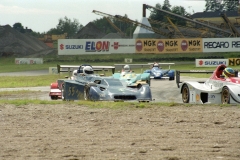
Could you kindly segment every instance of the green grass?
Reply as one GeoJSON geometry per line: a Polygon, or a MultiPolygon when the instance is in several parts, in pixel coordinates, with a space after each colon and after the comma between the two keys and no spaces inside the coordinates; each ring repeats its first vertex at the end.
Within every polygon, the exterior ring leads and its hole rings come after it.
{"type": "MultiPolygon", "coordinates": [[[[197,104],[192,104],[172,103],[160,103],[162,102],[154,103],[148,103],[128,102],[114,102],[102,101],[101,103],[97,102],[89,101],[50,101],[35,99],[18,99],[14,100],[2,99],[4,100],[0,100],[0,105],[8,104],[12,104],[16,106],[16,107],[21,106],[32,104],[41,105],[55,105],[62,104],[66,105],[83,106],[90,108],[100,109],[102,108],[106,108],[115,110],[136,109],[143,109],[157,107],[174,107],[178,106],[189,107],[195,107],[196,105],[197,104]]],[[[221,105],[220,106],[216,104],[209,104],[204,106],[211,107],[209,106],[226,107],[231,107],[233,106],[229,104],[221,105]]],[[[240,105],[235,105],[236,107],[240,109],[240,105]]],[[[203,105],[198,105],[201,106],[203,105]]]]}
{"type": "MultiPolygon", "coordinates": [[[[147,63],[156,61],[159,62],[194,62],[196,58],[205,58],[209,59],[214,58],[236,58],[240,57],[240,52],[233,53],[193,53],[195,54],[189,53],[185,53],[163,54],[109,54],[97,55],[99,54],[88,56],[90,55],[68,56],[48,55],[41,57],[37,58],[43,58],[43,64],[39,64],[29,65],[25,64],[17,65],[15,63],[15,57],[0,57],[0,73],[9,72],[14,72],[34,70],[47,70],[51,67],[55,67],[59,64],[65,64],[78,65],[82,64],[101,65],[112,65],[116,64],[123,63],[125,58],[132,58],[133,63],[147,63]]],[[[173,69],[190,69],[185,65],[181,65],[179,66],[173,66],[173,69]]],[[[194,64],[191,68],[194,68],[194,64]]]]}
{"type": "Polygon", "coordinates": [[[55,82],[57,79],[62,78],[60,79],[65,78],[58,75],[43,75],[41,76],[16,76],[18,77],[12,76],[4,76],[0,78],[0,88],[8,88],[25,87],[29,87],[46,86],[50,86],[50,83],[55,82]]]}

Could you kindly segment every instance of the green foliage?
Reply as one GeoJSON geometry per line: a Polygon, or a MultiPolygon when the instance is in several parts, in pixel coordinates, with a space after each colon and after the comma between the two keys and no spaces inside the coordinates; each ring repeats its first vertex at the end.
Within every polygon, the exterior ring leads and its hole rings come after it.
{"type": "MultiPolygon", "coordinates": [[[[150,14],[149,18],[157,21],[165,21],[163,20],[164,18],[164,14],[163,13],[158,11],[154,9],[150,14]]],[[[158,2],[155,6],[155,8],[160,9],[162,9],[162,7],[158,2]]]]}
{"type": "Polygon", "coordinates": [[[65,16],[64,18],[60,18],[59,21],[58,25],[54,28],[51,29],[46,33],[51,34],[62,34],[67,33],[67,34],[69,38],[73,38],[74,35],[83,27],[79,22],[77,19],[73,19],[73,21],[65,16]]]}
{"type": "MultiPolygon", "coordinates": [[[[92,22],[102,31],[106,34],[111,33],[115,33],[119,32],[119,30],[124,33],[125,33],[126,36],[131,37],[132,37],[134,31],[136,27],[129,23],[120,21],[116,19],[111,19],[110,17],[110,22],[105,18],[99,18],[101,19],[97,19],[92,22]]],[[[128,17],[125,13],[124,17],[128,18],[128,17]]]]}
{"type": "MultiPolygon", "coordinates": [[[[160,9],[168,11],[174,13],[178,15],[184,16],[188,14],[183,6],[175,6],[171,7],[170,2],[167,0],[165,0],[163,6],[161,6],[158,2],[155,7],[157,9],[153,9],[151,13],[150,14],[149,18],[156,21],[163,22],[166,24],[170,24],[167,18],[167,17],[172,19],[171,20],[174,24],[184,26],[186,25],[186,21],[182,19],[178,18],[172,17],[169,15],[163,12],[156,10],[159,9],[160,9]]],[[[164,27],[161,25],[159,26],[159,24],[150,24],[154,27],[164,27]]]]}
{"type": "Polygon", "coordinates": [[[221,0],[223,1],[215,0],[205,0],[206,2],[205,6],[205,10],[203,11],[209,12],[222,11],[226,10],[224,11],[237,11],[239,4],[239,0],[221,0]]]}
{"type": "Polygon", "coordinates": [[[25,32],[24,28],[21,23],[18,22],[18,23],[13,24],[13,28],[17,30],[22,33],[26,33],[25,32]]]}
{"type": "MultiPolygon", "coordinates": [[[[183,16],[187,14],[187,13],[184,7],[180,6],[176,6],[172,7],[172,12],[178,15],[179,15],[183,16]]],[[[171,21],[176,25],[186,26],[186,21],[182,19],[178,18],[180,19],[175,19],[171,21]]]]}
{"type": "Polygon", "coordinates": [[[224,10],[229,11],[237,11],[239,6],[239,2],[240,4],[239,0],[223,0],[224,4],[224,10]]]}
{"type": "Polygon", "coordinates": [[[40,38],[44,36],[42,33],[33,31],[34,32],[27,33],[37,38],[40,38]]]}
{"type": "Polygon", "coordinates": [[[163,6],[162,9],[167,11],[171,11],[171,6],[169,0],[164,0],[163,6]]]}

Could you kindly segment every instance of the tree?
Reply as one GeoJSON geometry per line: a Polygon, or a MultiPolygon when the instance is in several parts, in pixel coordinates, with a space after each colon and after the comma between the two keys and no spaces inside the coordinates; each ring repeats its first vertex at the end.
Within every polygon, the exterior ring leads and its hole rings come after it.
{"type": "Polygon", "coordinates": [[[171,6],[169,0],[164,0],[164,3],[162,9],[167,11],[171,11],[171,6]]]}
{"type": "MultiPolygon", "coordinates": [[[[161,12],[155,9],[150,13],[150,14],[149,18],[153,20],[160,21],[162,21],[164,18],[164,14],[161,12]]],[[[155,6],[155,8],[160,9],[162,9],[162,7],[158,2],[155,6]]]]}
{"type": "Polygon", "coordinates": [[[72,37],[83,27],[79,22],[77,19],[73,19],[73,21],[72,21],[68,18],[65,16],[64,18],[60,18],[59,21],[58,25],[54,28],[51,29],[46,33],[51,34],[62,34],[67,33],[68,37],[72,37]]]}
{"type": "Polygon", "coordinates": [[[205,0],[206,2],[205,6],[205,10],[203,11],[208,12],[215,12],[217,9],[219,4],[218,0],[205,0]]]}
{"type": "Polygon", "coordinates": [[[107,34],[112,32],[116,32],[114,29],[109,23],[106,18],[102,17],[104,18],[97,19],[93,21],[93,22],[97,27],[98,28],[102,31],[107,34]]]}
{"type": "Polygon", "coordinates": [[[205,0],[206,2],[205,7],[205,11],[208,12],[208,11],[212,12],[219,11],[221,12],[225,10],[226,11],[237,11],[239,3],[239,1],[237,0],[205,0]]]}
{"type": "MultiPolygon", "coordinates": [[[[185,16],[187,13],[185,8],[181,6],[175,6],[173,7],[172,8],[172,13],[174,13],[181,16],[185,16]]],[[[179,18],[172,21],[174,24],[185,26],[186,25],[186,21],[182,19],[179,18]]]]}
{"type": "Polygon", "coordinates": [[[54,35],[58,35],[61,34],[61,30],[60,32],[57,28],[52,28],[46,33],[54,35]]]}
{"type": "Polygon", "coordinates": [[[223,0],[224,10],[229,11],[237,11],[238,9],[239,4],[239,0],[223,0]]]}
{"type": "Polygon", "coordinates": [[[18,22],[14,24],[13,27],[15,29],[22,33],[26,33],[25,32],[24,28],[21,23],[18,22]]]}
{"type": "MultiPolygon", "coordinates": [[[[111,21],[113,24],[114,25],[120,30],[124,33],[127,35],[125,36],[131,37],[136,27],[137,26],[134,26],[129,22],[130,23],[126,22],[120,21],[114,18],[112,19],[111,20],[111,21]]],[[[105,19],[107,18],[99,18],[101,19],[94,20],[93,23],[101,30],[107,34],[110,33],[114,33],[119,32],[105,19]]],[[[124,17],[128,18],[127,14],[126,14],[122,17],[124,17]]]]}

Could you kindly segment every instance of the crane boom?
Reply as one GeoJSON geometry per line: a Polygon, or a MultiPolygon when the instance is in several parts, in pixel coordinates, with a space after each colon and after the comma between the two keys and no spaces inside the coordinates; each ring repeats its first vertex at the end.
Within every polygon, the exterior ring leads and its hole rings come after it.
{"type": "Polygon", "coordinates": [[[131,23],[131,24],[139,26],[146,29],[150,31],[152,31],[159,34],[170,38],[171,37],[173,33],[171,32],[165,32],[153,27],[148,26],[144,24],[140,23],[136,21],[134,21],[126,17],[125,17],[118,15],[112,15],[105,13],[99,11],[93,10],[93,13],[106,17],[112,18],[123,22],[131,23]]]}
{"type": "Polygon", "coordinates": [[[168,21],[175,30],[177,34],[177,36],[181,37],[179,38],[184,38],[184,36],[183,35],[177,27],[177,26],[174,25],[174,24],[168,16],[167,19],[168,21]]]}
{"type": "Polygon", "coordinates": [[[173,13],[168,11],[157,8],[146,4],[142,4],[144,5],[143,9],[144,8],[148,9],[151,8],[164,13],[170,16],[177,17],[175,18],[180,18],[190,22],[198,25],[201,26],[209,28],[210,30],[216,33],[216,32],[220,34],[222,34],[228,36],[232,36],[232,32],[225,30],[222,29],[217,27],[213,26],[203,23],[202,23],[198,21],[193,20],[189,18],[176,14],[173,13]]]}
{"type": "Polygon", "coordinates": [[[125,37],[125,34],[113,23],[112,22],[108,17],[104,17],[112,26],[112,27],[118,31],[122,36],[123,37],[125,37]]]}
{"type": "Polygon", "coordinates": [[[229,27],[231,29],[232,33],[235,37],[240,37],[240,34],[233,24],[232,24],[228,18],[225,13],[221,13],[220,15],[224,21],[229,27]]]}

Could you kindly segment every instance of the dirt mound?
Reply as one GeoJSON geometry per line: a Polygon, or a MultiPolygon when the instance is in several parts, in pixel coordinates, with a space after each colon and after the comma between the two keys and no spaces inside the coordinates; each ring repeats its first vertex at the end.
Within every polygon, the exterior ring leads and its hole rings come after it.
{"type": "Polygon", "coordinates": [[[5,26],[0,26],[0,56],[9,56],[24,57],[41,52],[50,52],[48,51],[53,49],[49,47],[44,43],[36,38],[32,36],[28,33],[24,33],[24,34],[12,28],[11,26],[7,25],[5,26]]]}

